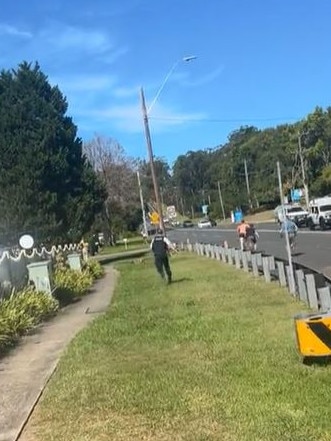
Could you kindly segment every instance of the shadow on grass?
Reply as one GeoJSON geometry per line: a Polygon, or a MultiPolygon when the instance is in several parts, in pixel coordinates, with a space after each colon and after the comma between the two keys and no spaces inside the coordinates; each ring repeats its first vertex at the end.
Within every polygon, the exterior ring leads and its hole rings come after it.
{"type": "Polygon", "coordinates": [[[319,366],[323,367],[327,366],[331,364],[331,355],[329,356],[319,356],[321,357],[315,356],[305,356],[302,361],[304,365],[309,366],[319,366]]]}
{"type": "Polygon", "coordinates": [[[185,282],[191,281],[194,279],[185,277],[184,278],[174,279],[172,282],[172,284],[180,283],[185,282]]]}

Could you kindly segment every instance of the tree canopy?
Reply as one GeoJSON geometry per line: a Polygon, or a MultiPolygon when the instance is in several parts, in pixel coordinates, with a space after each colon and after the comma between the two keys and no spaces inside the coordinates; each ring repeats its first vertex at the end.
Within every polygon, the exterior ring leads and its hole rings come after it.
{"type": "Polygon", "coordinates": [[[77,129],[72,120],[67,114],[67,101],[57,86],[51,86],[37,63],[33,65],[23,61],[16,70],[3,70],[0,75],[0,202],[2,209],[0,220],[0,232],[5,240],[17,240],[18,235],[29,232],[39,240],[56,239],[76,239],[90,228],[97,213],[101,210],[105,196],[104,189],[101,182],[82,153],[82,142],[77,136],[77,129]]]}
{"type": "Polygon", "coordinates": [[[219,182],[227,213],[238,205],[245,209],[264,207],[273,207],[280,201],[276,165],[278,160],[281,164],[284,193],[288,195],[290,188],[299,188],[303,187],[302,165],[304,168],[310,189],[311,196],[324,195],[331,191],[330,169],[331,165],[331,108],[324,109],[317,107],[304,119],[294,124],[287,124],[261,130],[255,127],[246,126],[242,127],[230,134],[226,143],[218,146],[212,150],[203,150],[196,152],[189,151],[186,155],[180,155],[176,160],[173,167],[173,185],[179,189],[180,195],[183,199],[186,213],[190,213],[193,209],[201,213],[201,205],[210,201],[215,215],[220,217],[221,213],[218,191],[219,182]],[[249,191],[248,195],[245,170],[246,162],[249,191]]]}

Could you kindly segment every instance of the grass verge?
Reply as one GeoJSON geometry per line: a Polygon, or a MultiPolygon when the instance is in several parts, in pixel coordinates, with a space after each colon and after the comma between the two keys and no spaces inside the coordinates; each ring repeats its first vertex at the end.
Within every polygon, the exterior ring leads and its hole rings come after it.
{"type": "Polygon", "coordinates": [[[292,315],[305,308],[274,284],[267,285],[262,281],[219,262],[182,254],[171,259],[176,282],[167,287],[158,279],[150,259],[136,265],[120,263],[121,275],[112,305],[108,312],[77,336],[69,347],[29,425],[30,439],[47,441],[60,439],[75,441],[130,440],[241,441],[331,441],[331,422],[328,408],[331,367],[304,366],[297,353],[292,315]]]}
{"type": "Polygon", "coordinates": [[[129,251],[133,251],[135,250],[147,248],[149,247],[149,243],[146,243],[144,239],[140,236],[140,237],[129,238],[127,242],[127,246],[126,247],[123,241],[118,241],[117,245],[115,246],[109,246],[103,247],[100,253],[100,255],[112,254],[129,251]]]}

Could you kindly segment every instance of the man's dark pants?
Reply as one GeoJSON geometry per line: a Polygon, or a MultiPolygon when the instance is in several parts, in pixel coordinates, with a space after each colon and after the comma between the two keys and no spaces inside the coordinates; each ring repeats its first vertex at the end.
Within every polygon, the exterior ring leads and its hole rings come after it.
{"type": "Polygon", "coordinates": [[[155,257],[155,265],[158,272],[161,276],[163,279],[164,277],[164,270],[167,275],[169,283],[170,282],[171,282],[172,275],[170,267],[168,255],[164,254],[165,255],[160,255],[156,254],[155,257]]]}

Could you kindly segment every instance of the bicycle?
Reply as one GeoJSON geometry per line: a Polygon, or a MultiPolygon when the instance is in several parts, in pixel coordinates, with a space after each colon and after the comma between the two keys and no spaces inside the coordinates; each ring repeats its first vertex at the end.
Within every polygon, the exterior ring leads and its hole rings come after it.
{"type": "MultiPolygon", "coordinates": [[[[288,236],[289,242],[291,253],[294,251],[297,243],[296,242],[296,233],[290,232],[288,232],[288,236]]],[[[285,233],[281,233],[281,237],[282,239],[285,235],[285,233]]]]}

